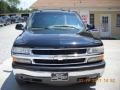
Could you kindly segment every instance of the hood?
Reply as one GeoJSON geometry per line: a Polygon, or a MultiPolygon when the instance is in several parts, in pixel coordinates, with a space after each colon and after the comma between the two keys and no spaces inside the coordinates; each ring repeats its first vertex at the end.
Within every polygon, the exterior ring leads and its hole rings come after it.
{"type": "Polygon", "coordinates": [[[14,46],[18,47],[22,47],[37,48],[75,48],[88,47],[101,46],[102,44],[103,43],[99,40],[95,39],[95,38],[80,34],[46,34],[34,33],[26,31],[22,33],[16,40],[14,44],[14,46]]]}

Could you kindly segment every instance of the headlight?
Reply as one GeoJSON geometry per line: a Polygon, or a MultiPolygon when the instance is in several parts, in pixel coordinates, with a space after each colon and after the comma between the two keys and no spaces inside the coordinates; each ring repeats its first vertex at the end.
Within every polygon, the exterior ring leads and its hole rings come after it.
{"type": "Polygon", "coordinates": [[[104,60],[104,55],[102,53],[102,55],[94,57],[92,57],[88,58],[88,62],[95,62],[104,60]]]}
{"type": "Polygon", "coordinates": [[[13,57],[13,62],[23,63],[30,64],[33,62],[29,59],[17,58],[13,57]]]}
{"type": "Polygon", "coordinates": [[[18,47],[14,47],[12,50],[12,54],[22,54],[29,55],[31,51],[29,48],[24,48],[18,47]]]}
{"type": "Polygon", "coordinates": [[[97,54],[104,53],[104,49],[103,46],[99,46],[101,47],[93,47],[88,49],[87,52],[89,54],[97,54]]]}

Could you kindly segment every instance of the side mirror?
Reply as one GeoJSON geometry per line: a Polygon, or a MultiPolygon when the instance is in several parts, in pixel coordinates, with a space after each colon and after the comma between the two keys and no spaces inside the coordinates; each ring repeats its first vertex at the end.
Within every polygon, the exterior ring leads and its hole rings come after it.
{"type": "Polygon", "coordinates": [[[86,30],[90,30],[95,29],[95,26],[91,24],[92,25],[87,25],[87,27],[88,29],[86,30]]]}
{"type": "Polygon", "coordinates": [[[17,24],[15,28],[15,29],[20,30],[24,30],[24,26],[21,24],[17,24]]]}

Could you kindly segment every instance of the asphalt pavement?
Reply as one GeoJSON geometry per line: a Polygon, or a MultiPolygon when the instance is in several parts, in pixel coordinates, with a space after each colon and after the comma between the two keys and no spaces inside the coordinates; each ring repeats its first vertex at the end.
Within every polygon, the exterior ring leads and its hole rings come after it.
{"type": "Polygon", "coordinates": [[[0,64],[2,62],[8,58],[10,58],[11,51],[10,53],[10,51],[12,47],[13,43],[15,39],[22,31],[19,31],[15,30],[15,25],[17,24],[12,24],[14,25],[9,25],[4,27],[0,27],[0,64]]]}
{"type": "Polygon", "coordinates": [[[106,66],[105,71],[103,75],[97,82],[96,86],[90,86],[86,84],[87,85],[76,84],[78,85],[64,86],[65,87],[61,86],[62,87],[44,85],[38,84],[28,84],[23,86],[19,86],[16,82],[13,75],[12,70],[11,64],[12,60],[11,56],[10,55],[10,51],[12,47],[13,43],[15,39],[22,31],[18,31],[14,29],[15,25],[15,24],[4,27],[0,27],[0,89],[3,90],[39,90],[37,89],[42,90],[120,90],[120,40],[103,40],[104,45],[105,49],[105,56],[106,66]]]}

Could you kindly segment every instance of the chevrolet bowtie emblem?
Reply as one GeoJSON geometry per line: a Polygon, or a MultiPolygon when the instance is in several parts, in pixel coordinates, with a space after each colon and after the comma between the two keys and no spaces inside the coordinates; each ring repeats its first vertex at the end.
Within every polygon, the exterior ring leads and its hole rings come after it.
{"type": "Polygon", "coordinates": [[[56,60],[62,60],[66,59],[62,56],[61,56],[57,55],[59,56],[54,56],[53,59],[56,60]]]}

